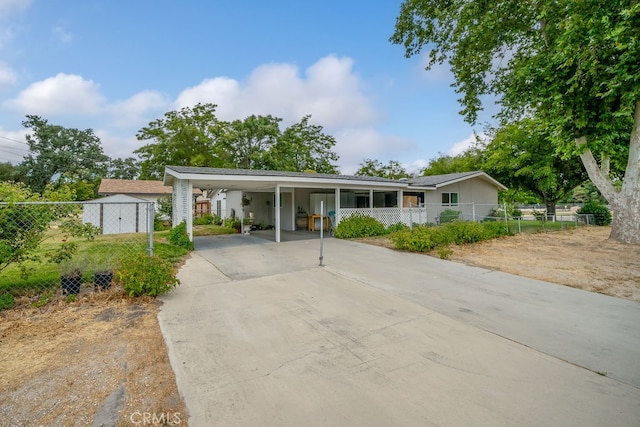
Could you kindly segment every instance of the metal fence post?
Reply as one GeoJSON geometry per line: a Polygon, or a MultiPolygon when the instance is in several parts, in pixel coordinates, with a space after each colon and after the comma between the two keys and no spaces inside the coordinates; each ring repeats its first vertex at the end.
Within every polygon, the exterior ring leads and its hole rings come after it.
{"type": "Polygon", "coordinates": [[[153,256],[154,248],[154,210],[155,210],[153,201],[152,202],[147,203],[147,220],[149,235],[149,241],[148,248],[149,256],[153,256]]]}
{"type": "Polygon", "coordinates": [[[508,234],[509,231],[508,216],[507,212],[506,203],[507,202],[503,203],[504,214],[506,230],[508,234]]]}

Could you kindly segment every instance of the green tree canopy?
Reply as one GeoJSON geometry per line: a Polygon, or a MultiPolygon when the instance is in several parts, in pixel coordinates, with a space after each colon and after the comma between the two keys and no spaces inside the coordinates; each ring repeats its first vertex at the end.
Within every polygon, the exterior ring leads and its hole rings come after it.
{"type": "Polygon", "coordinates": [[[22,181],[23,177],[23,171],[20,167],[9,162],[0,162],[0,181],[9,181],[18,182],[22,181]]]}
{"type": "Polygon", "coordinates": [[[165,113],[164,117],[153,121],[139,131],[136,136],[139,141],[154,141],[134,151],[140,158],[140,179],[162,179],[165,165],[192,166],[225,167],[225,161],[221,148],[217,143],[224,130],[223,123],[219,121],[215,115],[216,104],[197,104],[196,106],[183,108],[179,111],[172,111],[165,113]]]}
{"type": "Polygon", "coordinates": [[[303,117],[301,121],[290,126],[279,135],[276,142],[267,153],[265,165],[267,169],[289,171],[300,171],[310,170],[320,173],[326,173],[333,174],[338,173],[338,168],[333,162],[338,161],[338,155],[332,150],[336,143],[334,137],[324,133],[322,126],[308,124],[312,116],[308,115],[303,117]]]}
{"type": "Polygon", "coordinates": [[[66,182],[70,179],[91,181],[106,174],[109,157],[104,154],[99,138],[94,134],[92,129],[81,130],[49,124],[48,121],[37,116],[28,115],[23,125],[32,131],[26,137],[30,152],[24,159],[20,166],[24,174],[24,181],[35,193],[42,193],[49,183],[58,186],[66,182]]]}
{"type": "Polygon", "coordinates": [[[401,164],[397,161],[391,160],[386,164],[374,159],[365,158],[361,164],[360,162],[360,167],[355,173],[356,176],[374,176],[392,179],[396,179],[407,178],[411,176],[401,164]]]}
{"type": "Polygon", "coordinates": [[[575,155],[565,158],[560,155],[550,141],[549,137],[535,120],[529,119],[524,119],[492,131],[482,153],[484,159],[482,163],[483,170],[511,189],[535,194],[546,207],[548,213],[555,213],[555,206],[558,201],[563,199],[569,192],[589,178],[581,165],[579,157],[575,155]]]}
{"type": "Polygon", "coordinates": [[[337,155],[331,150],[335,144],[335,139],[324,133],[321,126],[309,124],[310,116],[306,116],[299,122],[281,132],[280,127],[282,119],[270,115],[264,116],[251,115],[242,120],[228,122],[217,119],[215,115],[216,104],[199,104],[194,107],[166,113],[164,118],[153,121],[137,133],[138,140],[151,140],[152,142],[135,151],[141,158],[140,179],[162,179],[165,165],[195,166],[296,171],[313,170],[317,172],[334,172],[338,170],[332,162],[337,160],[337,155]]]}
{"type": "Polygon", "coordinates": [[[578,153],[590,178],[613,207],[614,215],[611,238],[625,242],[640,242],[640,104],[640,2],[633,0],[588,0],[584,1],[556,0],[408,0],[403,2],[391,41],[403,45],[407,56],[418,54],[425,48],[430,49],[427,69],[445,62],[449,64],[455,80],[454,87],[461,96],[462,113],[469,122],[475,122],[485,95],[498,100],[501,110],[498,117],[505,123],[532,115],[544,122],[555,148],[564,155],[578,153]],[[613,184],[609,166],[611,157],[627,156],[623,184],[618,188],[613,184]]]}
{"type": "Polygon", "coordinates": [[[106,177],[114,179],[126,179],[131,180],[136,179],[139,175],[140,171],[140,167],[139,163],[134,157],[129,157],[124,159],[120,158],[111,159],[109,164],[107,173],[106,177]]]}

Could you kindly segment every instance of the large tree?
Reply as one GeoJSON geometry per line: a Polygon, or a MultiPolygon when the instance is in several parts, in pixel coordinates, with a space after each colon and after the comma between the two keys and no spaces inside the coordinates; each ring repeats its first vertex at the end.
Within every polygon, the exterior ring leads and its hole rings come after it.
{"type": "Polygon", "coordinates": [[[277,140],[268,152],[265,165],[268,169],[288,171],[314,171],[312,172],[334,174],[338,173],[338,167],[334,164],[338,159],[338,155],[332,150],[336,143],[335,138],[323,132],[323,127],[319,125],[313,125],[309,123],[312,116],[308,115],[303,117],[301,121],[290,126],[277,136],[277,140]]]}
{"type": "Polygon", "coordinates": [[[356,171],[354,175],[359,176],[374,176],[398,180],[396,179],[407,178],[411,176],[401,164],[397,161],[391,160],[386,164],[374,159],[365,158],[362,163],[359,164],[360,168],[356,171]]]}
{"type": "Polygon", "coordinates": [[[24,180],[33,192],[41,193],[47,185],[52,184],[56,186],[76,180],[92,181],[106,173],[109,157],[104,154],[99,138],[95,135],[92,129],[79,130],[74,128],[66,128],[59,125],[49,124],[47,120],[33,115],[28,115],[23,125],[32,131],[25,136],[31,154],[25,157],[20,166],[24,174],[24,180]]]}
{"type": "Polygon", "coordinates": [[[546,207],[548,214],[554,214],[557,201],[561,200],[573,189],[588,179],[586,172],[581,166],[579,157],[574,155],[565,159],[549,141],[549,137],[537,121],[530,119],[523,119],[490,132],[490,136],[481,152],[484,159],[482,163],[483,170],[511,189],[534,193],[546,207]]]}
{"type": "Polygon", "coordinates": [[[4,181],[21,182],[23,179],[23,170],[18,166],[20,165],[15,165],[9,162],[0,162],[0,181],[4,181]]]}
{"type": "Polygon", "coordinates": [[[224,136],[221,140],[221,146],[225,149],[226,167],[245,169],[266,169],[267,153],[275,144],[280,134],[279,124],[282,119],[270,115],[264,116],[251,115],[242,120],[235,120],[225,126],[226,130],[224,136]]]}
{"type": "Polygon", "coordinates": [[[224,124],[215,116],[216,104],[198,104],[192,108],[187,106],[178,111],[172,111],[165,113],[164,117],[153,121],[139,131],[136,136],[138,140],[152,142],[134,151],[140,158],[140,179],[162,179],[165,165],[222,167],[226,164],[220,148],[216,143],[224,128],[224,124]]]}
{"type": "Polygon", "coordinates": [[[429,51],[428,69],[437,64],[448,62],[455,77],[454,87],[461,96],[462,113],[469,122],[475,122],[484,96],[496,99],[501,108],[499,116],[503,121],[517,120],[532,114],[546,122],[555,147],[564,154],[578,153],[590,178],[610,204],[614,215],[610,239],[631,243],[640,243],[640,60],[640,2],[632,0],[408,0],[403,2],[391,41],[403,45],[407,56],[419,54],[425,46],[429,51]],[[622,155],[627,158],[622,186],[615,186],[610,173],[610,158],[622,155]]]}
{"type": "Polygon", "coordinates": [[[331,150],[335,143],[335,138],[322,132],[322,126],[309,124],[310,116],[303,117],[301,121],[281,131],[280,126],[282,119],[269,115],[251,115],[244,119],[227,122],[215,118],[215,104],[199,104],[194,107],[166,113],[162,119],[155,120],[138,132],[138,139],[152,142],[135,151],[141,158],[140,179],[162,179],[165,165],[195,166],[296,171],[313,170],[317,172],[332,173],[338,170],[333,163],[339,157],[331,150]]]}
{"type": "Polygon", "coordinates": [[[138,161],[135,158],[129,157],[124,159],[120,158],[111,159],[109,164],[107,173],[106,177],[116,179],[126,179],[131,180],[135,179],[139,176],[140,172],[140,166],[138,161]]]}

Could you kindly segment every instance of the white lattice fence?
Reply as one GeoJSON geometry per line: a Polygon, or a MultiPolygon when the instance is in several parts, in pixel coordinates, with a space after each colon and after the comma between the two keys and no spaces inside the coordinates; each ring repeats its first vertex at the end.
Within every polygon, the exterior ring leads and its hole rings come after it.
{"type": "Polygon", "coordinates": [[[369,216],[375,218],[387,227],[401,222],[407,225],[413,224],[423,224],[435,221],[435,217],[428,212],[426,208],[395,208],[346,208],[340,209],[340,221],[355,216],[369,216]]]}
{"type": "Polygon", "coordinates": [[[400,208],[344,208],[340,210],[340,221],[355,216],[368,216],[376,219],[386,226],[395,224],[401,221],[401,215],[400,208]]]}

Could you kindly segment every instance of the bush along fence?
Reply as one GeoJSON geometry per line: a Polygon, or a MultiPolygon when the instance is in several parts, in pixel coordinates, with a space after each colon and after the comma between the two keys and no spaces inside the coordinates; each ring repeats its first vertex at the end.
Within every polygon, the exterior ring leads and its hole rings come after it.
{"type": "Polygon", "coordinates": [[[340,222],[355,216],[366,216],[376,219],[386,228],[396,224],[403,224],[411,228],[415,225],[438,225],[460,220],[476,222],[497,221],[505,222],[508,231],[512,233],[527,231],[534,229],[561,229],[596,224],[596,219],[591,212],[571,211],[559,212],[555,215],[547,215],[545,211],[537,211],[533,209],[523,211],[514,206],[494,204],[461,203],[456,205],[428,204],[401,208],[397,207],[377,208],[340,208],[337,213],[340,222]]]}
{"type": "Polygon", "coordinates": [[[40,202],[0,203],[0,308],[14,297],[34,295],[44,292],[51,294],[55,292],[73,296],[81,292],[105,290],[118,278],[113,274],[121,267],[124,260],[139,260],[140,255],[147,258],[153,257],[155,250],[167,258],[186,253],[188,249],[181,248],[177,251],[167,248],[171,243],[154,243],[154,202],[110,202],[106,200],[98,202],[40,202]]]}

